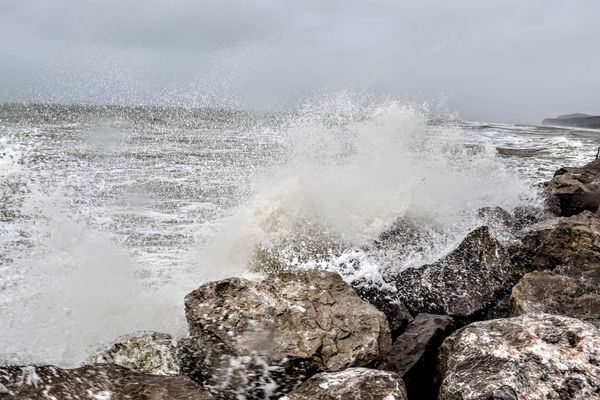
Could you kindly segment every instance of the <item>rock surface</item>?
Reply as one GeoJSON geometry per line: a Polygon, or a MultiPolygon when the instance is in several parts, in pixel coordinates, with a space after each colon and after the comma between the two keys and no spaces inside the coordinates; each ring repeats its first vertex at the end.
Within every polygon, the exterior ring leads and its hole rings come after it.
{"type": "Polygon", "coordinates": [[[595,160],[580,168],[562,168],[557,171],[552,179],[544,184],[544,188],[550,195],[552,199],[551,203],[555,208],[555,212],[561,216],[572,216],[584,211],[596,212],[600,205],[600,160],[595,160]]]}
{"type": "Polygon", "coordinates": [[[536,270],[552,269],[557,266],[564,265],[600,262],[600,217],[587,211],[574,216],[551,219],[533,225],[517,235],[516,241],[511,250],[511,259],[514,265],[524,272],[536,270]]]}
{"type": "Polygon", "coordinates": [[[149,374],[166,376],[173,375],[178,375],[181,373],[177,353],[177,343],[171,335],[163,333],[153,332],[140,332],[120,337],[101,351],[89,359],[88,362],[93,364],[102,363],[111,363],[132,369],[136,371],[149,374]]]}
{"type": "Polygon", "coordinates": [[[413,314],[424,313],[444,314],[460,318],[470,318],[492,306],[504,293],[509,291],[514,278],[513,271],[507,252],[491,234],[487,227],[480,227],[471,232],[455,250],[435,263],[405,270],[395,277],[395,282],[401,300],[413,314]]]}
{"type": "MultiPolygon", "coordinates": [[[[191,335],[187,346],[191,349],[186,368],[188,373],[216,390],[236,396],[245,390],[264,391],[261,395],[271,397],[294,388],[307,376],[320,371],[339,371],[349,367],[371,365],[382,355],[388,353],[391,343],[388,322],[384,314],[358,297],[352,288],[335,273],[316,270],[286,271],[259,283],[236,278],[205,284],[185,297],[186,314],[191,335]]],[[[246,396],[256,396],[256,394],[241,393],[246,396]]]]}
{"type": "Polygon", "coordinates": [[[437,355],[438,348],[446,337],[454,330],[454,322],[451,317],[431,314],[419,314],[408,326],[406,330],[394,343],[390,351],[379,368],[397,373],[405,381],[409,398],[422,399],[435,399],[435,384],[434,380],[437,355]]]}
{"type": "Polygon", "coordinates": [[[413,319],[412,315],[403,303],[398,298],[397,293],[389,292],[383,289],[361,286],[355,287],[356,293],[364,300],[373,305],[385,315],[388,321],[392,340],[394,340],[405,330],[407,326],[413,319]]]}
{"type": "Polygon", "coordinates": [[[521,230],[527,227],[545,220],[551,219],[557,216],[549,211],[549,210],[537,207],[531,206],[517,206],[513,211],[513,215],[514,227],[515,231],[521,230]]]}
{"type": "Polygon", "coordinates": [[[312,377],[298,388],[279,400],[337,400],[344,399],[367,400],[407,400],[406,392],[401,378],[395,373],[364,368],[351,368],[340,372],[332,373],[321,373],[312,377]]]}
{"type": "Polygon", "coordinates": [[[0,366],[0,399],[32,399],[41,400],[84,399],[107,400],[133,399],[138,400],[209,400],[214,398],[188,377],[181,376],[169,377],[142,374],[114,364],[101,364],[90,366],[86,366],[75,369],[63,369],[52,366],[0,366]]]}
{"type": "Polygon", "coordinates": [[[511,301],[513,313],[517,315],[528,313],[548,313],[564,315],[582,319],[600,326],[600,263],[578,267],[560,267],[552,271],[537,271],[526,274],[512,290],[511,301]]]}
{"type": "Polygon", "coordinates": [[[594,325],[572,318],[547,314],[529,315],[474,323],[461,329],[446,339],[440,349],[440,370],[442,379],[439,394],[439,400],[532,399],[600,399],[600,331],[594,325]]]}

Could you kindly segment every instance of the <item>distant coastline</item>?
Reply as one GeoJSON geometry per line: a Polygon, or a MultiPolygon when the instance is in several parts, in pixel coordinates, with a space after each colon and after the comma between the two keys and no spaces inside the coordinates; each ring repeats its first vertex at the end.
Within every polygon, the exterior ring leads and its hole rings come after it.
{"type": "Polygon", "coordinates": [[[576,113],[578,114],[575,114],[562,115],[556,118],[547,118],[542,121],[542,125],[547,126],[570,127],[582,128],[587,129],[600,129],[600,116],[596,116],[585,114],[576,113]]]}

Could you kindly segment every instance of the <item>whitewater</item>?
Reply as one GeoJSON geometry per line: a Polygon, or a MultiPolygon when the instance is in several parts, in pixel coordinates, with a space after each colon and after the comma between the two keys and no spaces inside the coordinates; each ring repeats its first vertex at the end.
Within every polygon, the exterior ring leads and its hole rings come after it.
{"type": "Polygon", "coordinates": [[[482,224],[477,209],[498,206],[507,209],[541,203],[539,185],[563,165],[582,165],[593,158],[600,143],[599,132],[572,129],[466,121],[427,105],[392,101],[367,101],[340,94],[285,112],[262,112],[177,108],[26,105],[0,105],[0,361],[17,364],[42,363],[74,366],[119,335],[145,329],[186,335],[183,296],[202,283],[231,276],[257,277],[283,268],[318,267],[339,271],[348,280],[360,280],[368,285],[384,285],[383,271],[415,267],[448,253],[473,228],[482,224]],[[371,244],[398,220],[409,220],[420,229],[418,244],[400,244],[382,249],[371,244]],[[358,267],[347,270],[349,260],[358,260],[358,267]]]}

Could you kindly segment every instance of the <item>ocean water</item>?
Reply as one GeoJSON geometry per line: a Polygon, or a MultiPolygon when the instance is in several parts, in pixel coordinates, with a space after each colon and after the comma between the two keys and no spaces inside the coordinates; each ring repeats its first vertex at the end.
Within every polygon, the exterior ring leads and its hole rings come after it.
{"type": "Polygon", "coordinates": [[[481,224],[476,209],[491,205],[513,210],[514,206],[540,204],[539,183],[550,178],[557,167],[583,164],[592,159],[600,145],[600,132],[555,128],[471,122],[432,112],[429,107],[392,101],[376,103],[360,102],[348,96],[335,96],[288,113],[235,112],[216,110],[109,107],[10,105],[0,106],[0,360],[16,363],[43,362],[69,366],[81,363],[101,345],[124,333],[149,329],[184,335],[186,331],[182,297],[201,283],[230,276],[259,277],[266,272],[287,267],[318,266],[344,272],[347,280],[360,279],[369,284],[382,285],[381,272],[418,266],[451,250],[469,230],[481,224]],[[411,220],[421,231],[420,244],[375,250],[368,245],[398,219],[411,220]],[[348,260],[360,260],[359,266],[350,272],[343,270],[348,260]]]}

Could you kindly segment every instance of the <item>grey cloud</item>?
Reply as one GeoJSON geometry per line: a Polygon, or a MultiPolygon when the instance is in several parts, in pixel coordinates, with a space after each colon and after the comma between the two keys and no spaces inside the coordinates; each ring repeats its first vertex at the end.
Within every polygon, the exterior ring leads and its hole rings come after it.
{"type": "Polygon", "coordinates": [[[0,101],[104,102],[200,105],[230,105],[249,108],[284,108],[317,93],[346,89],[404,97],[435,98],[443,93],[466,118],[537,123],[544,116],[574,111],[600,113],[600,53],[594,50],[600,38],[600,25],[595,22],[600,3],[593,0],[560,1],[556,0],[439,1],[275,0],[150,0],[146,1],[80,0],[32,1],[0,0],[0,73],[0,101]]]}

